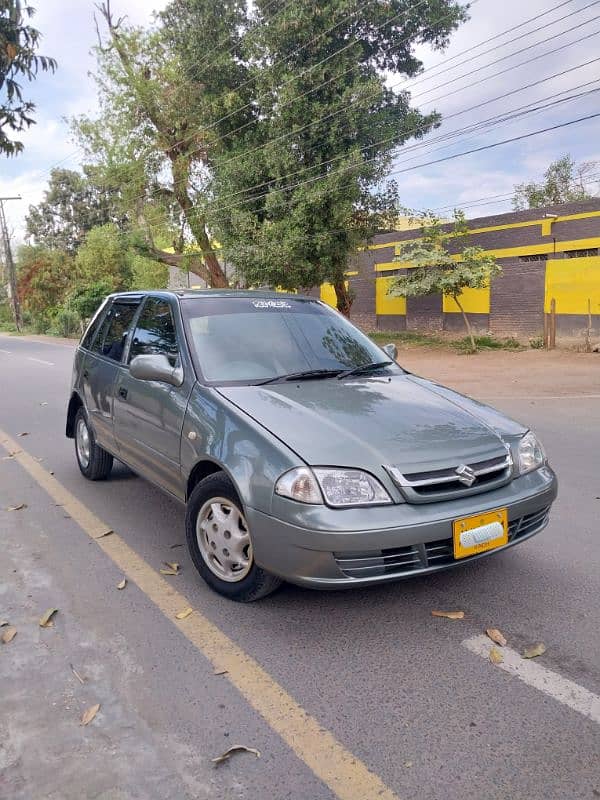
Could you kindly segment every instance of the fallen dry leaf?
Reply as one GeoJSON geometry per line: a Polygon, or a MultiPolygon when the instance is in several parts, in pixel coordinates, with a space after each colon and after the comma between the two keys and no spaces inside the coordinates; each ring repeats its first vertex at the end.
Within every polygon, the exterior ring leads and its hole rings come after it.
{"type": "Polygon", "coordinates": [[[499,630],[494,628],[489,628],[485,630],[487,635],[493,642],[501,646],[505,646],[507,644],[507,640],[499,630]]]}
{"type": "Polygon", "coordinates": [[[528,659],[537,657],[543,655],[546,651],[546,646],[541,642],[524,649],[523,657],[528,659]]]}
{"type": "Polygon", "coordinates": [[[117,589],[120,590],[124,589],[126,587],[127,583],[127,579],[124,578],[124,579],[120,581],[117,585],[117,589]]]}
{"type": "Polygon", "coordinates": [[[214,764],[217,765],[229,759],[231,755],[237,752],[248,752],[254,754],[258,758],[262,757],[260,751],[254,748],[243,745],[234,745],[227,750],[219,756],[211,759],[214,764]]]}
{"type": "Polygon", "coordinates": [[[7,644],[13,640],[17,633],[17,629],[13,626],[8,626],[0,638],[1,638],[2,643],[7,644]]]}
{"type": "Polygon", "coordinates": [[[217,676],[228,674],[228,670],[224,669],[220,669],[222,670],[216,670],[214,671],[214,675],[217,676]]]}
{"type": "Polygon", "coordinates": [[[452,620],[463,619],[465,615],[463,611],[441,611],[435,610],[430,613],[436,617],[440,617],[447,618],[452,620]]]}
{"type": "Polygon", "coordinates": [[[406,768],[408,768],[412,767],[413,763],[412,761],[407,761],[403,763],[406,768]]]}
{"type": "Polygon", "coordinates": [[[82,716],[81,721],[81,725],[84,726],[88,725],[95,717],[100,708],[100,704],[96,704],[86,709],[82,716]]]}
{"type": "Polygon", "coordinates": [[[73,664],[70,664],[71,671],[73,672],[74,676],[78,679],[81,684],[85,684],[85,679],[80,675],[74,667],[73,664]]]}
{"type": "Polygon", "coordinates": [[[39,627],[50,627],[53,625],[52,618],[54,614],[58,612],[58,608],[49,608],[39,620],[39,627]]]}
{"type": "Polygon", "coordinates": [[[182,543],[176,543],[178,544],[174,544],[170,545],[170,549],[174,549],[177,548],[182,547],[185,545],[182,543]]]}
{"type": "Polygon", "coordinates": [[[18,434],[18,437],[24,437],[29,435],[29,432],[25,431],[18,434]]]}
{"type": "Polygon", "coordinates": [[[95,539],[99,539],[112,534],[115,532],[111,529],[108,529],[98,534],[93,537],[95,539]]]}
{"type": "Polygon", "coordinates": [[[8,625],[10,623],[6,620],[1,620],[0,623],[0,627],[3,627],[8,625]]]}
{"type": "Polygon", "coordinates": [[[40,403],[41,406],[47,406],[48,404],[49,403],[45,401],[40,403]]]}
{"type": "Polygon", "coordinates": [[[166,568],[161,568],[160,573],[164,575],[178,575],[179,573],[180,565],[176,562],[163,562],[166,566],[166,568]]]}
{"type": "Polygon", "coordinates": [[[26,503],[21,503],[19,504],[14,506],[10,506],[5,510],[10,511],[19,511],[27,508],[28,507],[26,503]]]}
{"type": "Polygon", "coordinates": [[[492,645],[489,652],[489,660],[494,664],[499,664],[503,662],[503,658],[502,654],[498,648],[492,645]]]}
{"type": "Polygon", "coordinates": [[[191,608],[186,608],[175,615],[177,620],[182,620],[188,617],[189,616],[193,613],[193,609],[191,608]]]}

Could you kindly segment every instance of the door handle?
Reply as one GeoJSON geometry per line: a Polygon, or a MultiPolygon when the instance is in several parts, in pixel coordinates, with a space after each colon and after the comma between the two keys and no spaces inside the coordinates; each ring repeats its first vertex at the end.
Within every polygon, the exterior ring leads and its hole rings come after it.
{"type": "Polygon", "coordinates": [[[125,400],[127,399],[128,391],[125,387],[119,387],[118,394],[121,399],[125,400]]]}

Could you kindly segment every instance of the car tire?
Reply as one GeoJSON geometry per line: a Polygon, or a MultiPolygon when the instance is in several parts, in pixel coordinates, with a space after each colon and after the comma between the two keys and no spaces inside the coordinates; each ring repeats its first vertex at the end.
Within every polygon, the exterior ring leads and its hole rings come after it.
{"type": "MultiPolygon", "coordinates": [[[[232,482],[225,473],[221,472],[208,476],[197,484],[188,500],[186,515],[186,536],[190,555],[200,575],[213,590],[233,601],[247,603],[260,599],[270,594],[280,586],[282,580],[261,569],[253,560],[251,540],[242,505],[232,482]],[[226,563],[222,553],[227,552],[221,545],[242,546],[247,538],[240,564],[236,564],[237,570],[226,563]],[[226,529],[228,525],[235,529],[233,534],[226,529]],[[222,518],[210,517],[217,512],[222,518]]],[[[231,552],[232,559],[237,557],[231,552]]]]}
{"type": "Polygon", "coordinates": [[[89,424],[85,410],[81,407],[77,412],[74,424],[75,452],[80,471],[87,479],[92,481],[105,480],[110,474],[113,464],[113,456],[96,443],[94,433],[89,424]]]}

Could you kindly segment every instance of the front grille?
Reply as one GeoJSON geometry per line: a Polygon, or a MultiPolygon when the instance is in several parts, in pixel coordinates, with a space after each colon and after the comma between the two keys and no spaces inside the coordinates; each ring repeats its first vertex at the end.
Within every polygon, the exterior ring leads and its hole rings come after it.
{"type": "MultiPolygon", "coordinates": [[[[421,544],[417,544],[394,548],[388,548],[376,551],[358,551],[339,553],[333,553],[337,565],[346,577],[363,578],[390,575],[402,576],[422,570],[451,565],[456,562],[453,555],[453,538],[449,538],[421,544]]],[[[531,534],[544,527],[549,517],[550,505],[540,510],[513,520],[509,523],[508,539],[509,543],[531,534]]],[[[471,557],[467,557],[459,561],[469,561],[471,557]]]]}
{"type": "Polygon", "coordinates": [[[499,487],[510,480],[513,466],[510,451],[503,454],[483,460],[466,464],[456,464],[446,468],[419,472],[403,473],[396,467],[390,466],[386,469],[403,493],[408,502],[417,503],[430,502],[473,494],[499,487]],[[459,475],[461,468],[470,471],[473,479],[470,485],[460,480],[459,475]]]}

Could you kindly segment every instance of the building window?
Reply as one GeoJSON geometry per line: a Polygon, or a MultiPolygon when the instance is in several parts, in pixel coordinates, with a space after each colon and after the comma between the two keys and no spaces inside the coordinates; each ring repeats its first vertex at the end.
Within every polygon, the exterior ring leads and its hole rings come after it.
{"type": "Polygon", "coordinates": [[[538,254],[531,254],[519,256],[519,262],[530,262],[547,261],[547,254],[543,253],[538,254]]]}
{"type": "Polygon", "coordinates": [[[378,278],[382,278],[395,277],[404,274],[407,270],[404,268],[400,268],[398,269],[394,269],[377,272],[376,277],[378,278]]]}
{"type": "Polygon", "coordinates": [[[571,250],[565,251],[564,256],[567,258],[579,258],[597,256],[599,252],[599,248],[588,248],[584,249],[571,250]]]}

